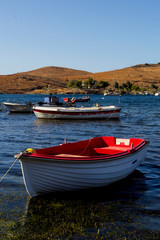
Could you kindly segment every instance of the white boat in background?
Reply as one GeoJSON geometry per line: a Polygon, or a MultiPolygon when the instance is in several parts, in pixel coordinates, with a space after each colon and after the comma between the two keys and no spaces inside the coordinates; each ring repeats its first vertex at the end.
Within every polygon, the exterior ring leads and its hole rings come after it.
{"type": "Polygon", "coordinates": [[[111,119],[118,119],[120,116],[121,107],[111,106],[106,106],[82,107],[78,108],[74,107],[61,107],[55,106],[46,105],[42,106],[33,106],[33,111],[37,118],[52,119],[104,119],[102,118],[111,119]]]}
{"type": "Polygon", "coordinates": [[[77,102],[86,102],[90,101],[90,97],[88,96],[84,96],[80,97],[76,97],[68,98],[63,98],[64,102],[74,102],[72,103],[77,102]]]}
{"type": "Polygon", "coordinates": [[[29,102],[25,104],[17,103],[3,102],[2,104],[6,107],[7,107],[8,110],[12,113],[32,113],[33,111],[32,109],[34,104],[33,104],[30,102],[29,102]]]}
{"type": "Polygon", "coordinates": [[[145,158],[149,142],[147,140],[134,138],[126,139],[102,136],[103,137],[97,137],[82,141],[71,143],[65,143],[58,146],[34,150],[30,148],[14,157],[19,158],[21,166],[24,181],[26,189],[29,195],[34,196],[52,192],[63,191],[68,191],[93,188],[96,187],[102,187],[113,183],[126,177],[134,171],[141,163],[145,158]]]}
{"type": "Polygon", "coordinates": [[[104,96],[119,96],[121,94],[114,92],[104,92],[104,96]]]}
{"type": "Polygon", "coordinates": [[[148,95],[146,96],[151,95],[150,92],[146,91],[145,90],[144,95],[148,95]]]}
{"type": "Polygon", "coordinates": [[[160,96],[160,92],[158,92],[154,94],[156,95],[154,96],[160,96]]]}

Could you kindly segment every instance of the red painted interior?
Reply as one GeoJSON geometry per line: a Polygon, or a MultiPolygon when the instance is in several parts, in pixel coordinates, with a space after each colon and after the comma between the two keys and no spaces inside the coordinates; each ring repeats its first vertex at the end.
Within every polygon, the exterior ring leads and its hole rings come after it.
{"type": "Polygon", "coordinates": [[[123,142],[117,145],[116,142],[116,138],[114,137],[107,137],[103,136],[105,137],[98,137],[87,140],[71,143],[65,143],[58,146],[57,146],[41,149],[36,150],[36,154],[31,154],[31,155],[35,157],[52,158],[59,158],[57,157],[64,158],[68,158],[66,157],[75,158],[84,158],[108,155],[110,156],[124,153],[124,154],[136,151],[137,150],[146,144],[146,141],[142,139],[132,138],[130,139],[129,144],[130,145],[125,145],[123,142]]]}

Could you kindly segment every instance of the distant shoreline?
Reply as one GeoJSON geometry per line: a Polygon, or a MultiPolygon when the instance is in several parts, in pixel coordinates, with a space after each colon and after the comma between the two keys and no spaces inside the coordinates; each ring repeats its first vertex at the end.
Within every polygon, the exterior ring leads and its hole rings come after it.
{"type": "MultiPolygon", "coordinates": [[[[100,82],[108,82],[109,84],[107,90],[113,90],[116,82],[120,86],[122,86],[128,82],[136,87],[140,88],[151,93],[153,84],[155,85],[158,92],[158,88],[160,91],[160,63],[156,64],[145,64],[141,64],[129,67],[123,69],[119,69],[112,71],[93,73],[72,69],[59,67],[46,67],[38,69],[32,71],[24,72],[8,75],[0,75],[0,94],[35,94],[47,93],[60,94],[102,94],[105,90],[104,88],[98,89],[85,89],[87,88],[79,89],[73,89],[67,88],[68,83],[72,81],[77,81],[83,83],[83,86],[88,79],[92,79],[96,84],[100,82]]],[[[138,95],[139,94],[139,90],[137,90],[138,95]]]]}

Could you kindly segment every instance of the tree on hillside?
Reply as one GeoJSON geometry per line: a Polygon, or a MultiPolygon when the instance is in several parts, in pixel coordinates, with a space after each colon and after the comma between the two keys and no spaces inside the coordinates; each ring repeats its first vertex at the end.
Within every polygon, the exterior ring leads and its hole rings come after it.
{"type": "Polygon", "coordinates": [[[109,85],[108,81],[100,81],[97,83],[97,87],[100,88],[105,88],[109,86],[110,84],[109,85]]]}
{"type": "Polygon", "coordinates": [[[67,87],[74,88],[82,88],[82,81],[75,80],[71,80],[67,85],[67,87]]]}
{"type": "Polygon", "coordinates": [[[128,93],[130,93],[132,89],[133,84],[131,82],[127,81],[127,82],[122,84],[122,89],[128,93]]]}
{"type": "Polygon", "coordinates": [[[118,90],[119,86],[118,82],[115,82],[113,86],[116,90],[117,88],[118,90]]]}
{"type": "Polygon", "coordinates": [[[136,91],[140,91],[140,87],[137,85],[132,85],[132,90],[138,92],[136,91]]]}
{"type": "Polygon", "coordinates": [[[87,81],[86,80],[84,84],[85,86],[85,87],[89,88],[93,87],[93,86],[95,82],[95,80],[93,80],[93,79],[89,77],[87,81]]]}
{"type": "Polygon", "coordinates": [[[151,84],[151,89],[153,89],[157,90],[158,88],[158,86],[154,84],[151,84]]]}

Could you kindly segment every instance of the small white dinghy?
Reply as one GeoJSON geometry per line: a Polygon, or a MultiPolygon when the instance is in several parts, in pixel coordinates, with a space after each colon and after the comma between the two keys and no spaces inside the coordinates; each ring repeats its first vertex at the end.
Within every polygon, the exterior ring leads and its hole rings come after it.
{"type": "Polygon", "coordinates": [[[102,187],[113,183],[126,177],[136,169],[145,158],[149,141],[142,139],[133,138],[127,139],[120,139],[120,138],[101,136],[103,137],[97,137],[82,141],[71,143],[65,143],[58,146],[34,150],[35,149],[29,149],[15,156],[17,158],[19,158],[21,166],[24,181],[26,189],[29,195],[34,196],[52,192],[86,189],[97,187],[102,187]]]}
{"type": "Polygon", "coordinates": [[[32,102],[25,103],[27,104],[23,103],[25,104],[21,103],[17,103],[3,102],[3,105],[12,113],[31,113],[33,112],[33,108],[32,110],[34,104],[30,103],[32,102]]]}

